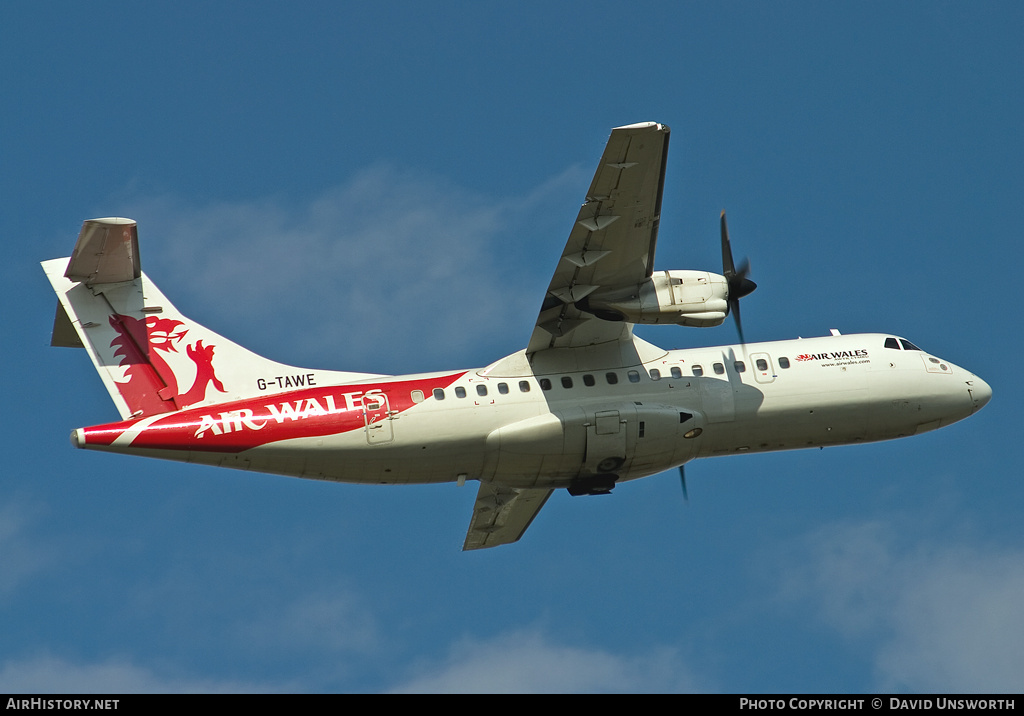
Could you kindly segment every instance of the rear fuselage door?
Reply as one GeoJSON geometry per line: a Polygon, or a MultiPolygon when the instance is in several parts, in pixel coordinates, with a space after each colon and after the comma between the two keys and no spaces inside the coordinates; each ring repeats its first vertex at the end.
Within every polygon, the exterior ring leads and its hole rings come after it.
{"type": "Polygon", "coordinates": [[[367,440],[368,444],[379,444],[391,442],[394,438],[392,421],[387,395],[383,393],[369,393],[363,397],[363,416],[367,440]]]}

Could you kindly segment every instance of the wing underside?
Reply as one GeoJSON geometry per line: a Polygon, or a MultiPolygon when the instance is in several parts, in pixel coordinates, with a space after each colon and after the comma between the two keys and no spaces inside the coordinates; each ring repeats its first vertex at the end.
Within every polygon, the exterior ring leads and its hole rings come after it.
{"type": "Polygon", "coordinates": [[[627,292],[652,274],[661,207],[669,134],[668,126],[655,123],[642,123],[613,129],[603,155],[548,289],[527,350],[528,354],[551,348],[571,348],[630,338],[632,325],[628,323],[602,319],[582,309],[588,296],[595,292],[623,291],[627,292]]]}
{"type": "MultiPolygon", "coordinates": [[[[636,364],[639,339],[632,336],[632,324],[621,320],[607,320],[588,310],[587,297],[593,294],[603,296],[637,293],[642,282],[652,275],[661,208],[670,128],[661,124],[650,122],[614,128],[546,292],[526,353],[535,371],[540,366],[560,369],[578,365],[577,349],[602,346],[588,352],[588,360],[610,366],[636,364]]],[[[523,489],[481,482],[463,550],[486,548],[518,541],[553,492],[546,488],[523,489]]]]}
{"type": "Polygon", "coordinates": [[[472,550],[492,547],[517,541],[523,534],[552,493],[552,489],[521,489],[481,482],[474,507],[473,515],[464,545],[463,550],[472,550]]]}

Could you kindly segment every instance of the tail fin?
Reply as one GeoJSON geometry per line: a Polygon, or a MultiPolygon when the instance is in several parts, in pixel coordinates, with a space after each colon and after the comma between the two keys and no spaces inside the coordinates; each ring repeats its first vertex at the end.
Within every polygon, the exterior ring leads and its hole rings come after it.
{"type": "Polygon", "coordinates": [[[140,269],[136,221],[122,218],[104,218],[85,221],[71,258],[55,259],[41,263],[59,299],[52,340],[52,345],[85,347],[123,419],[147,416],[277,392],[307,385],[334,385],[378,377],[372,374],[302,369],[288,366],[258,356],[180,314],[140,269]]]}

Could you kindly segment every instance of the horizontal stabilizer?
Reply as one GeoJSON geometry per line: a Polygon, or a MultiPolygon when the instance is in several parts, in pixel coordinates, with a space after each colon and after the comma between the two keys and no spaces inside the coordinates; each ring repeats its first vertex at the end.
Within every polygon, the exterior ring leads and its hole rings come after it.
{"type": "Polygon", "coordinates": [[[138,249],[137,223],[132,219],[111,217],[89,220],[84,222],[65,274],[65,278],[90,285],[130,281],[141,277],[141,267],[138,249]]]}

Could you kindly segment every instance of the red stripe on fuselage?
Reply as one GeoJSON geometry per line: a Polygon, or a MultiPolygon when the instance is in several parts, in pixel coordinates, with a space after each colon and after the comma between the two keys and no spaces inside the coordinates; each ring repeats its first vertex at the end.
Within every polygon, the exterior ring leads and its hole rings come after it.
{"type": "MultiPolygon", "coordinates": [[[[128,441],[132,447],[217,452],[238,452],[274,442],[298,438],[324,436],[352,431],[386,418],[388,409],[395,415],[413,407],[412,391],[419,390],[428,398],[435,388],[446,388],[463,376],[465,371],[436,377],[305,389],[169,413],[140,429],[138,435],[128,441]]],[[[84,445],[110,446],[120,437],[134,430],[140,421],[134,420],[83,428],[84,445]]]]}

